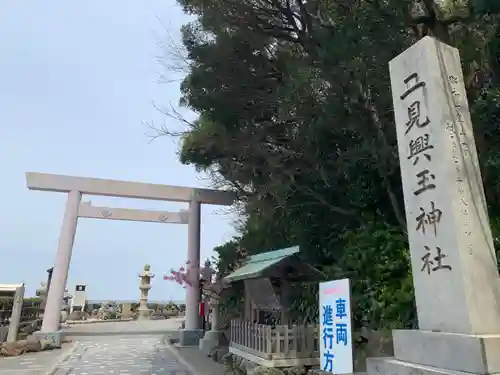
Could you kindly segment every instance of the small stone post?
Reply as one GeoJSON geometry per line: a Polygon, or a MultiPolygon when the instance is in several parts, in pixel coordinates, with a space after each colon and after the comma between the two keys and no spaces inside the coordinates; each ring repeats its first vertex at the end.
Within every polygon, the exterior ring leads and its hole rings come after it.
{"type": "Polygon", "coordinates": [[[219,325],[220,314],[219,307],[219,300],[213,297],[210,301],[210,306],[212,310],[211,313],[211,331],[218,331],[219,325]]]}
{"type": "MultiPolygon", "coordinates": [[[[199,347],[201,351],[207,355],[215,348],[220,346],[224,341],[224,333],[219,330],[220,326],[219,319],[220,319],[219,300],[224,288],[223,281],[219,279],[207,286],[207,293],[212,296],[210,298],[211,316],[212,320],[211,325],[211,329],[205,333],[204,337],[200,340],[199,347]]],[[[205,271],[207,276],[210,275],[208,280],[211,280],[213,275],[215,272],[210,268],[212,272],[205,271]]],[[[204,267],[210,267],[210,263],[207,261],[204,267]]]]}
{"type": "Polygon", "coordinates": [[[16,288],[14,296],[13,306],[10,319],[7,340],[7,342],[15,342],[17,339],[20,323],[22,312],[24,298],[25,288],[24,283],[22,285],[16,288]]]}
{"type": "Polygon", "coordinates": [[[219,330],[219,302],[218,298],[211,298],[210,300],[212,323],[211,330],[207,331],[202,339],[200,340],[199,347],[202,352],[207,355],[215,348],[221,345],[224,339],[224,333],[219,330]]]}
{"type": "Polygon", "coordinates": [[[141,281],[139,288],[141,292],[140,305],[138,309],[138,319],[143,320],[150,319],[151,313],[150,309],[147,306],[148,294],[151,287],[151,280],[155,275],[150,272],[150,265],[146,264],[143,271],[138,275],[141,281]]]}

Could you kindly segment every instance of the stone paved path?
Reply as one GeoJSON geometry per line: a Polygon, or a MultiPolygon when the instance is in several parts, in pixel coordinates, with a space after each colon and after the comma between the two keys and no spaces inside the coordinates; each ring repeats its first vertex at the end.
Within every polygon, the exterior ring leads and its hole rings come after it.
{"type": "Polygon", "coordinates": [[[61,358],[63,351],[69,349],[70,344],[65,344],[62,350],[55,350],[33,353],[31,353],[16,357],[0,357],[0,375],[45,375],[50,368],[61,358]]]}
{"type": "Polygon", "coordinates": [[[178,328],[183,318],[159,321],[110,322],[93,324],[81,324],[65,330],[68,337],[74,343],[64,344],[63,350],[57,350],[27,354],[22,356],[6,358],[0,356],[0,375],[47,375],[57,362],[64,356],[66,351],[75,345],[74,354],[65,360],[53,375],[131,374],[158,375],[192,375],[176,360],[176,356],[162,343],[162,338],[166,335],[175,336],[178,332],[178,328]]]}
{"type": "Polygon", "coordinates": [[[52,375],[103,375],[107,374],[138,375],[194,375],[180,362],[172,351],[162,341],[162,337],[156,336],[124,336],[104,337],[95,337],[90,341],[77,342],[73,352],[56,370],[52,375]]]}
{"type": "Polygon", "coordinates": [[[129,335],[141,333],[146,334],[151,336],[156,335],[161,336],[170,331],[178,331],[181,324],[184,318],[170,318],[172,319],[162,320],[119,322],[109,322],[73,325],[69,328],[64,329],[66,336],[74,341],[85,336],[106,336],[118,334],[121,335],[129,335]]]}

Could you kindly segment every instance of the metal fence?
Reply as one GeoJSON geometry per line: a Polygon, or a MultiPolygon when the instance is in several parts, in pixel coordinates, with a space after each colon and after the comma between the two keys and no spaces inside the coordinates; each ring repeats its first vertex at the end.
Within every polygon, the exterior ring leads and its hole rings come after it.
{"type": "MultiPolygon", "coordinates": [[[[39,322],[41,302],[41,298],[28,298],[23,300],[23,303],[19,328],[20,335],[18,334],[18,338],[22,338],[20,336],[25,336],[29,333],[33,332],[37,327],[39,322]]],[[[0,343],[5,342],[7,339],[10,321],[14,304],[14,297],[13,293],[0,292],[0,343]]]]}
{"type": "Polygon", "coordinates": [[[1,293],[0,296],[0,343],[5,342],[7,338],[10,320],[12,312],[14,297],[11,293],[1,293]]]}

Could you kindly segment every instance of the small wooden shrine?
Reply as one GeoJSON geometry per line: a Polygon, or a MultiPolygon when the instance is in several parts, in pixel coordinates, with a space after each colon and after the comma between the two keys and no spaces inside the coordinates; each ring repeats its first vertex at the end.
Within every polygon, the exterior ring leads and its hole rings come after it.
{"type": "Polygon", "coordinates": [[[319,364],[318,326],[314,324],[297,324],[291,321],[289,314],[291,303],[291,289],[299,283],[324,281],[326,276],[321,272],[301,259],[298,246],[249,256],[243,266],[224,278],[225,283],[244,282],[244,297],[245,305],[244,316],[242,320],[232,320],[230,328],[230,352],[236,355],[263,366],[272,367],[288,367],[301,365],[312,366],[319,364]]]}

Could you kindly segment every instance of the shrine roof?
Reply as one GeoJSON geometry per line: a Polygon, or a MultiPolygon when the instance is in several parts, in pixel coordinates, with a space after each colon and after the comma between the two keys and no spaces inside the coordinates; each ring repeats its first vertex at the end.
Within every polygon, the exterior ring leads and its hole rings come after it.
{"type": "Polygon", "coordinates": [[[299,254],[299,246],[262,253],[250,256],[245,264],[224,278],[225,281],[230,283],[232,282],[255,278],[272,276],[272,271],[282,265],[286,265],[293,268],[295,277],[289,277],[298,281],[314,281],[322,279],[326,276],[323,273],[300,259],[299,254]]]}

